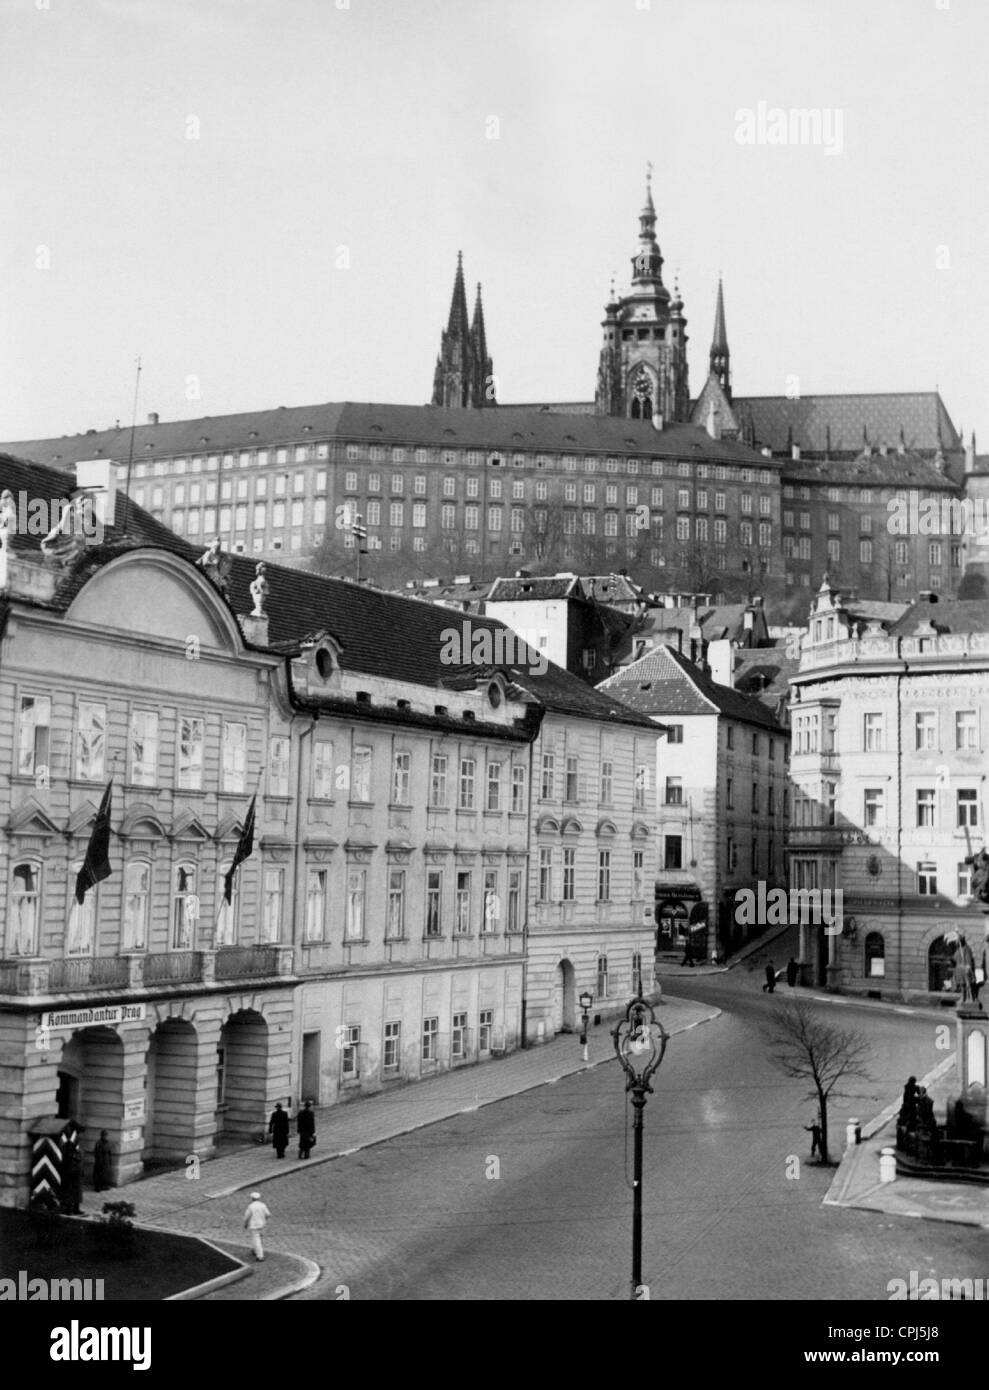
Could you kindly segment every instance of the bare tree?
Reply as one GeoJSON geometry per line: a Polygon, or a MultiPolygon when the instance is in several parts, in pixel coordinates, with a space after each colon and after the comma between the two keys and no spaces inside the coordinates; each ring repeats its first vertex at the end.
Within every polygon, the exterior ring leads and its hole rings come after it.
{"type": "Polygon", "coordinates": [[[828,1164],[828,1104],[831,1096],[843,1094],[835,1088],[844,1080],[854,1078],[870,1080],[864,1064],[871,1053],[871,1045],[863,1033],[837,1027],[820,1017],[808,1002],[800,999],[781,1004],[779,1012],[763,1029],[763,1036],[775,1065],[787,1076],[812,1083],[807,1097],[818,1101],[821,1129],[821,1161],[828,1164]]]}

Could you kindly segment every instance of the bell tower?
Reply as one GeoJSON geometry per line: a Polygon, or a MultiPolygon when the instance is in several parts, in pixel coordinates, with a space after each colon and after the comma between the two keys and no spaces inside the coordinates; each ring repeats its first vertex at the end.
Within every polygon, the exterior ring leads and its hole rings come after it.
{"type": "Polygon", "coordinates": [[[662,278],[663,257],[656,237],[656,214],[651,191],[651,164],[648,169],[645,203],[640,213],[639,243],[631,259],[632,269],[630,292],[617,299],[613,290],[602,326],[604,338],[600,357],[596,403],[597,413],[666,422],[686,420],[689,410],[686,346],[688,340],[682,300],[676,285],[672,297],[662,278]]]}

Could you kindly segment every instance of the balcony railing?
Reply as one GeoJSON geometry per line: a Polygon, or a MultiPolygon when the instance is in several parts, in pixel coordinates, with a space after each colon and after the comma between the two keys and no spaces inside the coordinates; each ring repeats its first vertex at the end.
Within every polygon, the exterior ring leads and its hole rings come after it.
{"type": "Polygon", "coordinates": [[[77,958],[55,960],[50,962],[48,974],[48,987],[51,992],[81,988],[105,987],[127,987],[130,977],[129,961],[125,958],[115,957],[81,957],[77,958]]]}
{"type": "Polygon", "coordinates": [[[143,977],[145,984],[193,982],[202,979],[202,952],[186,951],[148,955],[144,960],[143,977]]]}
{"type": "Polygon", "coordinates": [[[216,980],[259,977],[279,974],[279,960],[283,948],[276,946],[262,946],[226,947],[217,950],[215,961],[215,976],[216,980]]]}

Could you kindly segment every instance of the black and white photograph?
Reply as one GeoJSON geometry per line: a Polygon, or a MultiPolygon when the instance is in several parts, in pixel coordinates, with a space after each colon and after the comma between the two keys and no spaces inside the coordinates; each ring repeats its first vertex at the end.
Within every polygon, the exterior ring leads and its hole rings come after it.
{"type": "Polygon", "coordinates": [[[289,1304],[441,1302],[676,1302],[678,1323],[652,1322],[700,1365],[951,1364],[960,1304],[989,1297],[989,489],[989,7],[966,0],[0,0],[2,330],[0,334],[0,1299],[41,1322],[28,1368],[66,1361],[159,1370],[207,1315],[153,1304],[269,1303],[253,1333],[291,1350],[335,1315],[289,1304]]]}

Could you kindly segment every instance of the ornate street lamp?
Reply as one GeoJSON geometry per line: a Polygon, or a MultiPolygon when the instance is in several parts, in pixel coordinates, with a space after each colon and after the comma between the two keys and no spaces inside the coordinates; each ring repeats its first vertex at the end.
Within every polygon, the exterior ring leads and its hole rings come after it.
{"type": "Polygon", "coordinates": [[[589,1013],[593,1003],[593,995],[586,990],[579,995],[579,1002],[582,1012],[582,1027],[580,1039],[583,1049],[583,1061],[588,1062],[588,1033],[589,1013]]]}
{"type": "Polygon", "coordinates": [[[663,1026],[655,1017],[653,1007],[639,995],[629,1003],[624,1017],[613,1030],[615,1050],[626,1076],[626,1092],[632,1092],[634,1142],[633,1233],[631,1298],[636,1301],[641,1285],[643,1112],[648,1094],[652,1093],[650,1080],[662,1061],[669,1038],[663,1026]]]}

